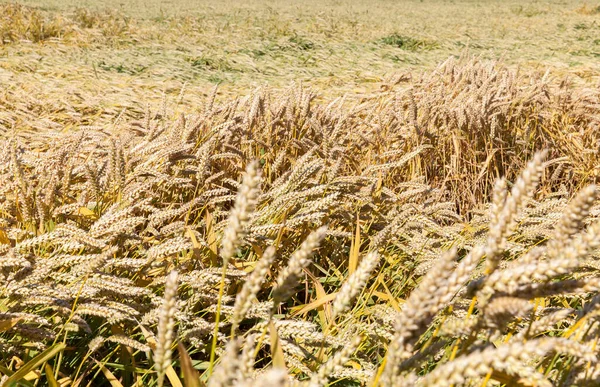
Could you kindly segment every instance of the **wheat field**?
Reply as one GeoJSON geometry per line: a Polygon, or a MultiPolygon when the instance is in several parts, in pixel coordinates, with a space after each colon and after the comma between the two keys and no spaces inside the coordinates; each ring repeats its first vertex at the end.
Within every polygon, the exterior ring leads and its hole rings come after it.
{"type": "Polygon", "coordinates": [[[179,0],[146,2],[30,0],[0,4],[0,323],[0,386],[438,386],[600,386],[600,203],[596,186],[600,173],[600,4],[571,1],[358,1],[341,0],[295,3],[281,1],[217,2],[179,0]]]}

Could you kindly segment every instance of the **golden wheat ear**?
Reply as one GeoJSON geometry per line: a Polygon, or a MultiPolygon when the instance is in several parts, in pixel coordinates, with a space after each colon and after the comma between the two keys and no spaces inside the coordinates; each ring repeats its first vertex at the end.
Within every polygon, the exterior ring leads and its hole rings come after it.
{"type": "Polygon", "coordinates": [[[158,376],[157,381],[159,386],[163,386],[166,371],[171,365],[172,346],[174,341],[175,315],[177,308],[177,293],[178,285],[177,280],[178,274],[173,270],[168,276],[165,285],[164,300],[159,312],[159,321],[157,329],[157,333],[156,348],[154,354],[154,366],[158,376]]]}
{"type": "Polygon", "coordinates": [[[231,211],[228,221],[228,225],[224,232],[223,237],[221,255],[224,266],[227,266],[228,261],[234,256],[239,246],[247,232],[251,216],[257,204],[260,191],[260,186],[261,178],[258,163],[255,161],[248,164],[243,179],[242,184],[239,190],[234,207],[231,211]]]}
{"type": "Polygon", "coordinates": [[[277,278],[275,287],[272,295],[275,306],[284,301],[291,295],[291,293],[298,283],[303,269],[307,267],[310,263],[310,258],[313,254],[313,250],[317,248],[325,237],[327,232],[327,227],[323,226],[310,234],[304,241],[298,250],[293,253],[290,258],[287,266],[280,273],[277,278]]]}

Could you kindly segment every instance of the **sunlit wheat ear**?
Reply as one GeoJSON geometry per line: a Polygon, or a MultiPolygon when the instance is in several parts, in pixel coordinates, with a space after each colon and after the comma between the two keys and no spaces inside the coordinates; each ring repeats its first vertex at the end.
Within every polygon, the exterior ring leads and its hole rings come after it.
{"type": "Polygon", "coordinates": [[[164,299],[159,314],[159,321],[157,331],[157,339],[154,362],[158,378],[158,386],[162,386],[164,382],[165,372],[170,365],[172,352],[171,348],[174,338],[175,319],[177,296],[177,271],[172,271],[167,278],[165,285],[164,299]]]}
{"type": "Polygon", "coordinates": [[[246,123],[249,129],[252,128],[253,124],[255,123],[258,116],[259,110],[261,109],[263,101],[260,90],[257,90],[253,93],[255,94],[250,109],[246,118],[246,123]]]}
{"type": "Polygon", "coordinates": [[[244,318],[247,312],[250,308],[254,299],[267,275],[270,268],[276,256],[276,249],[272,246],[271,246],[265,250],[261,259],[257,262],[256,266],[252,272],[247,278],[241,290],[236,297],[233,312],[231,319],[233,333],[235,332],[239,324],[244,318]]]}
{"type": "Polygon", "coordinates": [[[88,343],[89,353],[92,354],[98,350],[103,345],[106,340],[105,338],[101,336],[97,336],[88,343]]]}
{"type": "Polygon", "coordinates": [[[240,347],[241,342],[240,338],[235,338],[228,342],[224,353],[221,357],[221,361],[210,378],[208,383],[208,387],[227,387],[235,385],[236,379],[239,375],[240,357],[238,352],[240,347]]]}
{"type": "Polygon", "coordinates": [[[203,185],[205,181],[206,175],[210,165],[210,158],[215,142],[216,142],[215,137],[211,137],[200,147],[196,153],[196,157],[198,158],[198,162],[196,168],[196,176],[199,186],[203,185]]]}
{"type": "Polygon", "coordinates": [[[524,366],[529,362],[549,352],[564,353],[571,355],[586,361],[594,361],[596,357],[593,350],[589,347],[574,341],[562,338],[543,338],[524,342],[516,342],[502,345],[497,348],[492,347],[463,356],[444,364],[439,365],[432,371],[421,379],[419,384],[424,386],[439,387],[451,385],[462,385],[470,380],[482,378],[493,371],[500,371],[515,375],[528,384],[533,383],[538,386],[550,386],[554,385],[545,377],[534,369],[524,366]]]}
{"type": "Polygon", "coordinates": [[[273,292],[274,305],[276,306],[289,297],[295,286],[297,285],[302,273],[302,270],[310,264],[310,258],[313,254],[313,250],[317,248],[325,237],[327,232],[327,227],[323,226],[310,234],[302,244],[299,249],[294,252],[290,258],[287,266],[279,275],[276,282],[276,286],[273,292]]]}
{"type": "Polygon", "coordinates": [[[327,385],[328,377],[344,367],[344,366],[350,359],[350,357],[358,347],[363,339],[362,336],[358,335],[353,338],[350,342],[346,344],[320,367],[316,373],[312,375],[308,385],[311,387],[318,387],[327,385]]]}
{"type": "Polygon", "coordinates": [[[257,205],[261,180],[258,162],[255,161],[248,164],[234,206],[230,213],[227,227],[224,232],[222,244],[221,254],[223,261],[225,267],[228,263],[229,259],[233,257],[246,234],[251,215],[257,205]]]}
{"type": "Polygon", "coordinates": [[[288,374],[285,369],[277,368],[271,368],[261,374],[251,383],[246,384],[245,386],[252,387],[276,387],[297,386],[301,384],[297,383],[289,383],[289,378],[288,374]]]}
{"type": "Polygon", "coordinates": [[[150,353],[150,347],[131,338],[123,335],[114,335],[106,338],[104,341],[117,343],[145,353],[150,353]]]}
{"type": "Polygon", "coordinates": [[[532,338],[544,332],[546,332],[554,328],[557,324],[562,322],[567,321],[568,316],[575,314],[575,310],[571,309],[561,309],[542,317],[537,320],[532,322],[528,328],[522,330],[512,338],[516,341],[532,338]]]}
{"type": "Polygon", "coordinates": [[[526,200],[533,195],[543,171],[543,163],[548,151],[542,151],[535,154],[533,158],[527,165],[511,190],[511,195],[504,200],[503,183],[500,182],[496,184],[494,192],[494,202],[492,208],[494,212],[491,216],[492,221],[489,232],[486,249],[486,273],[491,273],[496,269],[499,263],[500,259],[498,252],[502,250],[506,239],[514,227],[515,219],[526,200]],[[503,201],[504,205],[500,207],[503,201]]]}
{"type": "Polygon", "coordinates": [[[379,255],[375,252],[371,252],[361,261],[355,272],[350,275],[339,291],[333,303],[332,314],[333,312],[333,318],[335,318],[348,310],[356,296],[360,293],[366,284],[370,277],[371,273],[379,263],[379,255]]]}
{"type": "MultiPolygon", "coordinates": [[[[400,363],[412,355],[414,344],[429,325],[435,316],[446,304],[450,299],[448,295],[450,289],[456,287],[448,285],[458,282],[457,278],[462,276],[462,272],[458,277],[454,271],[456,256],[456,250],[451,250],[442,255],[431,270],[426,274],[418,287],[414,289],[404,304],[395,322],[395,333],[388,348],[386,364],[382,377],[382,384],[388,386],[394,385],[397,375],[400,371],[400,363]]],[[[469,258],[469,262],[478,260],[469,258]]]]}
{"type": "Polygon", "coordinates": [[[569,241],[573,235],[579,231],[585,219],[588,215],[595,201],[597,192],[595,185],[591,185],[582,189],[569,204],[562,217],[557,225],[553,234],[553,238],[548,242],[547,249],[548,256],[558,256],[560,252],[569,241]]]}
{"type": "Polygon", "coordinates": [[[496,297],[486,305],[484,317],[486,326],[494,328],[501,328],[516,319],[522,319],[529,316],[533,306],[528,300],[512,297],[496,297]]]}
{"type": "Polygon", "coordinates": [[[239,375],[238,377],[238,381],[247,381],[252,379],[254,373],[256,341],[258,334],[251,334],[246,337],[242,353],[240,357],[240,362],[238,371],[239,375]]]}
{"type": "Polygon", "coordinates": [[[507,196],[508,194],[506,181],[503,177],[496,180],[494,187],[492,201],[490,208],[490,224],[498,224],[499,217],[505,205],[507,196]]]}
{"type": "Polygon", "coordinates": [[[480,294],[488,296],[498,291],[506,294],[521,297],[543,297],[555,294],[576,292],[585,289],[593,292],[598,283],[598,277],[592,277],[582,281],[577,280],[553,282],[549,281],[562,275],[571,273],[581,265],[581,258],[600,246],[600,223],[594,223],[587,228],[586,232],[571,240],[568,245],[563,246],[558,257],[549,260],[529,261],[492,274],[483,283],[483,287],[480,294]]]}

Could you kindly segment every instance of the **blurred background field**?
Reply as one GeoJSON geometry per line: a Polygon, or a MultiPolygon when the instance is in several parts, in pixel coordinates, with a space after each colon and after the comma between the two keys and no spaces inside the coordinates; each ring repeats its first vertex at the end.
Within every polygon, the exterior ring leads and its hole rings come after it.
{"type": "Polygon", "coordinates": [[[219,95],[242,95],[260,86],[282,88],[295,81],[314,86],[321,96],[340,96],[344,94],[360,98],[407,78],[406,74],[434,68],[442,60],[465,52],[485,58],[501,59],[510,66],[543,73],[549,69],[553,75],[568,75],[573,82],[597,84],[600,67],[600,4],[580,1],[358,1],[339,0],[290,2],[284,1],[120,1],[27,0],[17,3],[7,2],[2,5],[0,60],[1,103],[6,107],[17,107],[24,103],[29,107],[17,114],[2,113],[1,125],[47,125],[51,123],[98,123],[127,109],[127,114],[143,111],[145,103],[159,103],[163,92],[176,99],[184,86],[187,91],[179,103],[193,111],[195,97],[208,95],[214,85],[219,84],[219,95]]]}

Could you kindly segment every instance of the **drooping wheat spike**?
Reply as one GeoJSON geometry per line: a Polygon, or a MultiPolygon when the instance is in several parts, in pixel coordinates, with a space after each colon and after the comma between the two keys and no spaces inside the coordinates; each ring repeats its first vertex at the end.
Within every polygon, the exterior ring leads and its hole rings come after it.
{"type": "Polygon", "coordinates": [[[218,89],[218,84],[216,84],[213,88],[206,103],[205,109],[204,109],[206,116],[210,116],[212,114],[215,101],[218,89]]]}
{"type": "Polygon", "coordinates": [[[165,285],[164,300],[159,313],[159,321],[157,331],[157,338],[154,363],[158,379],[158,386],[163,386],[165,373],[171,363],[172,347],[174,336],[175,320],[177,297],[177,271],[172,271],[167,278],[165,285]]]}
{"type": "Polygon", "coordinates": [[[89,352],[91,354],[97,351],[103,345],[106,340],[103,336],[98,336],[90,340],[88,344],[89,352]]]}
{"type": "Polygon", "coordinates": [[[549,256],[553,257],[559,255],[561,250],[573,235],[578,232],[594,203],[596,198],[596,186],[591,185],[582,189],[569,204],[561,219],[555,228],[553,238],[547,243],[547,251],[549,256]]]}
{"type": "Polygon", "coordinates": [[[221,256],[223,260],[223,265],[227,266],[229,259],[233,257],[247,232],[251,215],[257,205],[260,188],[260,182],[261,180],[258,162],[255,161],[248,164],[243,179],[242,184],[238,193],[235,204],[230,214],[227,227],[224,232],[222,244],[221,256]]]}
{"type": "Polygon", "coordinates": [[[543,170],[543,161],[547,155],[547,151],[542,151],[535,154],[533,158],[527,165],[511,190],[511,195],[504,200],[504,205],[500,212],[499,204],[503,202],[503,183],[501,182],[496,185],[494,195],[494,204],[493,209],[496,213],[491,216],[494,221],[490,226],[486,250],[486,273],[491,273],[496,269],[499,263],[498,251],[502,250],[507,236],[512,230],[515,218],[526,199],[530,197],[537,186],[543,170]]]}
{"type": "Polygon", "coordinates": [[[514,320],[528,317],[534,306],[526,300],[514,297],[496,297],[486,305],[484,317],[486,326],[495,328],[502,327],[514,320]]]}
{"type": "Polygon", "coordinates": [[[482,290],[478,293],[480,302],[489,299],[494,293],[501,293],[504,295],[517,295],[522,284],[535,284],[535,282],[544,282],[568,273],[580,265],[576,257],[566,257],[559,259],[523,264],[500,271],[495,272],[484,280],[482,290]]]}
{"type": "Polygon", "coordinates": [[[566,321],[568,316],[574,314],[575,311],[572,309],[560,309],[540,318],[532,322],[527,328],[522,330],[513,337],[513,340],[520,340],[529,339],[534,337],[553,328],[557,324],[566,321]]]}
{"type": "Polygon", "coordinates": [[[239,375],[238,370],[240,366],[239,348],[241,343],[241,338],[235,338],[228,342],[224,353],[221,357],[221,361],[215,369],[208,382],[208,387],[226,387],[236,385],[236,379],[239,375]]]}
{"type": "Polygon", "coordinates": [[[263,282],[266,278],[268,272],[276,256],[276,249],[272,246],[271,246],[265,250],[262,257],[257,263],[252,273],[247,277],[241,290],[236,297],[236,298],[231,319],[232,327],[232,334],[235,332],[239,324],[244,318],[247,312],[252,305],[253,300],[260,289],[263,282]]]}
{"type": "Polygon", "coordinates": [[[276,282],[276,286],[273,292],[273,297],[275,306],[286,299],[297,284],[301,275],[303,269],[307,267],[310,263],[310,258],[313,254],[313,250],[317,248],[325,237],[327,230],[327,226],[322,226],[307,237],[301,245],[299,249],[294,252],[290,258],[288,264],[282,272],[278,276],[276,282]]]}
{"type": "Polygon", "coordinates": [[[329,377],[335,372],[343,368],[346,363],[350,360],[350,356],[353,354],[360,344],[363,338],[359,335],[357,335],[336,353],[312,375],[308,385],[311,387],[317,387],[326,385],[329,377]]]}
{"type": "Polygon", "coordinates": [[[255,352],[256,346],[257,334],[250,334],[245,339],[242,353],[240,357],[240,362],[239,366],[238,371],[239,376],[237,377],[238,381],[247,381],[252,379],[253,374],[255,370],[254,366],[255,364],[255,352]]]}
{"type": "Polygon", "coordinates": [[[121,335],[113,335],[106,338],[105,341],[113,342],[121,344],[140,351],[145,352],[150,352],[150,347],[135,340],[127,336],[121,335]]]}
{"type": "Polygon", "coordinates": [[[395,325],[396,332],[388,348],[385,368],[382,377],[382,384],[388,386],[393,385],[401,362],[412,355],[412,345],[427,328],[431,320],[445,305],[440,304],[439,300],[440,288],[446,286],[455,266],[456,249],[443,254],[435,265],[425,276],[417,288],[410,294],[397,318],[395,325]]]}
{"type": "Polygon", "coordinates": [[[253,125],[256,121],[256,119],[258,116],[259,111],[263,102],[260,90],[256,90],[254,93],[254,97],[247,117],[246,118],[246,122],[249,129],[251,129],[253,125]]]}
{"type": "Polygon", "coordinates": [[[225,278],[228,262],[235,254],[240,244],[248,231],[251,216],[257,204],[260,191],[260,184],[261,180],[258,162],[255,161],[248,164],[243,179],[242,184],[239,190],[234,207],[231,211],[228,220],[228,224],[224,232],[222,244],[221,255],[223,260],[222,273],[219,289],[214,328],[212,346],[210,357],[209,376],[212,372],[212,368],[215,360],[217,340],[225,282],[225,278]]]}
{"type": "Polygon", "coordinates": [[[259,375],[253,383],[248,384],[248,386],[257,387],[285,387],[289,385],[288,383],[289,377],[285,369],[277,368],[271,368],[259,375]]]}
{"type": "Polygon", "coordinates": [[[333,303],[332,311],[332,315],[334,319],[342,314],[350,307],[353,300],[363,289],[370,277],[371,273],[378,265],[380,258],[377,252],[371,252],[361,261],[355,272],[350,275],[339,291],[333,303]]]}
{"type": "Polygon", "coordinates": [[[593,350],[589,347],[575,341],[562,338],[544,338],[521,342],[515,342],[502,345],[497,348],[491,347],[481,351],[477,351],[465,356],[459,357],[454,360],[438,366],[419,381],[420,385],[431,387],[439,387],[451,385],[461,385],[474,378],[481,378],[495,370],[502,371],[515,376],[524,383],[534,383],[539,386],[550,386],[554,385],[543,375],[526,366],[527,362],[552,351],[558,353],[566,353],[586,361],[594,361],[596,357],[593,350]]]}
{"type": "Polygon", "coordinates": [[[496,180],[494,187],[492,201],[490,209],[490,224],[497,224],[499,221],[499,217],[506,203],[508,193],[507,188],[506,179],[500,178],[496,180]]]}

